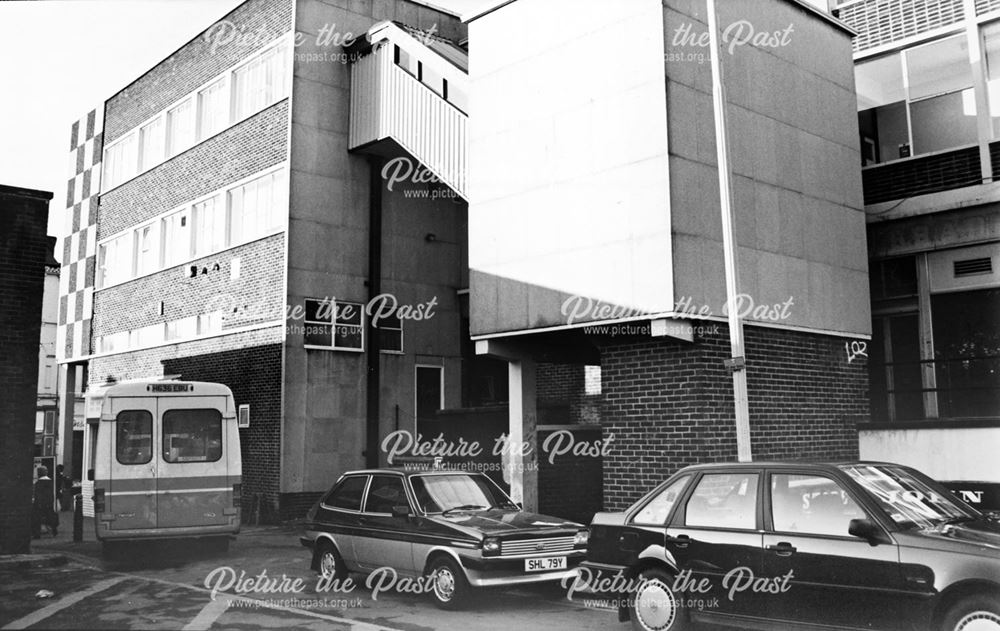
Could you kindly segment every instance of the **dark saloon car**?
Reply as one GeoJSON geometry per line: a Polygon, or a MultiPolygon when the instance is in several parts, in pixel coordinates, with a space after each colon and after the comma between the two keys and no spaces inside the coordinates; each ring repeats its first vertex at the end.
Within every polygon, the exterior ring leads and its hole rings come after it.
{"type": "Polygon", "coordinates": [[[746,629],[926,629],[954,631],[1000,631],[1000,524],[985,517],[931,479],[910,468],[883,462],[828,463],[754,463],[699,465],[681,470],[622,513],[598,513],[592,521],[586,562],[581,564],[577,590],[602,595],[619,607],[620,620],[631,620],[633,628],[660,631],[684,628],[700,621],[746,629]]]}
{"type": "Polygon", "coordinates": [[[561,580],[575,576],[575,567],[585,558],[587,531],[581,524],[524,511],[486,475],[453,470],[404,471],[391,468],[345,473],[308,513],[302,542],[313,551],[312,566],[325,577],[344,578],[349,571],[370,574],[390,567],[401,577],[425,577],[428,590],[437,605],[445,609],[458,607],[473,587],[488,587],[561,580]]]}

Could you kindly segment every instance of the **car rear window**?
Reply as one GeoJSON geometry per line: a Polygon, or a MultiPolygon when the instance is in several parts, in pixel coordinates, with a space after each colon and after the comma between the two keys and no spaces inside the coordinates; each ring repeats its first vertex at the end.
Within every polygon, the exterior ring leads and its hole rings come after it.
{"type": "Polygon", "coordinates": [[[330,507],[346,510],[360,511],[363,496],[368,477],[366,476],[353,476],[344,479],[333,489],[323,503],[330,507]]]}

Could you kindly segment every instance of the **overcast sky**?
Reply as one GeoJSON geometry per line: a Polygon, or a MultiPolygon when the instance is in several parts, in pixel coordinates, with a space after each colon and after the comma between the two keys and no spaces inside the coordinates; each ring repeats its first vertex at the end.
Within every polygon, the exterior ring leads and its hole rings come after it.
{"type": "MultiPolygon", "coordinates": [[[[72,123],[111,96],[239,4],[244,0],[64,0],[0,2],[0,84],[5,98],[0,99],[0,184],[52,191],[54,195],[49,212],[49,235],[61,237],[68,172],[69,135],[72,123]]],[[[485,0],[431,0],[437,4],[461,12],[470,10],[485,0]]]]}

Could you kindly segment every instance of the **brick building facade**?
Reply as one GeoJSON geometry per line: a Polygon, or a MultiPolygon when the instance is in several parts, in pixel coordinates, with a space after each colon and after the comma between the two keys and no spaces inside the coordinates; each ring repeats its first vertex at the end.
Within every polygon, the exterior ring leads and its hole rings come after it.
{"type": "Polygon", "coordinates": [[[0,400],[0,434],[3,438],[0,456],[0,495],[4,502],[4,509],[0,515],[0,554],[28,553],[31,539],[32,490],[36,402],[38,382],[39,339],[42,320],[42,301],[46,267],[51,255],[51,243],[47,235],[48,205],[53,193],[0,185],[0,296],[0,376],[6,392],[0,400]]]}

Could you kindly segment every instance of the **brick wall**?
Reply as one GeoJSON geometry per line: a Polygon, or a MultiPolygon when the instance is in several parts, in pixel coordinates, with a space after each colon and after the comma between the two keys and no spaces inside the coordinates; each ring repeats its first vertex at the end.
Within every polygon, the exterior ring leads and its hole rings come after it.
{"type": "Polygon", "coordinates": [[[177,207],[202,195],[211,193],[236,181],[284,161],[288,155],[288,100],[285,99],[219,134],[200,143],[149,171],[103,194],[100,201],[97,239],[101,240],[177,207]]]}
{"type": "Polygon", "coordinates": [[[223,310],[223,330],[249,326],[284,319],[284,306],[282,302],[284,234],[277,234],[226,251],[96,292],[94,296],[93,334],[100,336],[218,310],[223,310]],[[235,279],[231,277],[231,267],[235,258],[240,258],[240,276],[235,279]],[[197,276],[189,277],[187,271],[192,265],[198,268],[197,276]],[[159,304],[163,301],[163,314],[159,314],[159,304]]]}
{"type": "Polygon", "coordinates": [[[292,0],[248,0],[184,45],[180,49],[108,100],[106,108],[105,146],[179,99],[249,56],[251,52],[292,29],[292,0]],[[241,45],[244,34],[254,43],[250,46],[241,45]],[[230,25],[236,29],[231,32],[217,30],[230,25]],[[231,40],[224,44],[215,35],[231,40]],[[221,43],[212,50],[213,41],[221,43]]]}
{"type": "MultiPolygon", "coordinates": [[[[736,460],[732,380],[723,363],[729,355],[728,327],[721,323],[718,329],[690,344],[666,339],[602,342],[603,425],[605,438],[614,437],[604,461],[604,501],[606,510],[622,510],[655,485],[682,467],[697,463],[736,460]]],[[[753,459],[849,459],[858,457],[857,423],[868,417],[867,364],[861,359],[848,364],[842,338],[759,327],[745,327],[745,336],[753,459]]]]}
{"type": "Polygon", "coordinates": [[[42,300],[46,261],[52,252],[46,233],[50,193],[0,186],[0,320],[0,381],[5,389],[0,401],[0,495],[4,505],[0,515],[0,554],[29,552],[32,487],[32,460],[34,440],[35,407],[38,382],[38,350],[42,313],[42,300]]]}
{"type": "Polygon", "coordinates": [[[540,424],[558,424],[573,423],[600,424],[601,395],[587,395],[586,390],[585,366],[581,364],[557,364],[540,362],[537,366],[536,387],[538,411],[540,424]]]}
{"type": "MultiPolygon", "coordinates": [[[[243,490],[244,506],[249,510],[254,495],[260,494],[262,500],[261,517],[265,522],[276,520],[279,497],[281,423],[281,364],[282,348],[280,343],[275,343],[193,355],[163,360],[163,374],[180,374],[184,379],[223,383],[232,390],[236,405],[250,404],[250,428],[240,429],[243,469],[243,490]]],[[[244,521],[251,517],[244,511],[244,521]]]]}

